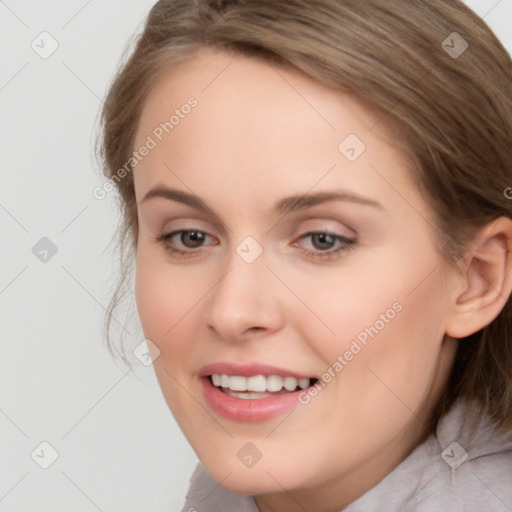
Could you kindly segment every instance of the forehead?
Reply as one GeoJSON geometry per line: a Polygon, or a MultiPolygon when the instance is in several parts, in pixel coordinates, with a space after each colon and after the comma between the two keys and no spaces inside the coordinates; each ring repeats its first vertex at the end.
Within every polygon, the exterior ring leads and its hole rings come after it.
{"type": "Polygon", "coordinates": [[[390,123],[379,122],[383,114],[349,95],[327,87],[293,69],[277,67],[259,59],[210,50],[203,50],[192,58],[179,64],[164,75],[153,88],[144,105],[135,140],[134,151],[151,138],[155,144],[134,171],[137,196],[159,183],[178,183],[176,176],[186,177],[186,185],[207,195],[210,185],[230,187],[231,192],[245,194],[254,191],[269,195],[277,188],[287,188],[289,192],[303,192],[318,184],[326,187],[336,185],[379,196],[396,194],[382,178],[392,172],[394,185],[405,190],[412,187],[405,159],[393,145],[398,135],[390,123]]]}
{"type": "MultiPolygon", "coordinates": [[[[202,123],[194,123],[194,119],[201,120],[207,115],[216,115],[209,123],[211,128],[242,129],[254,136],[263,135],[275,128],[287,127],[289,132],[294,125],[313,138],[318,134],[338,135],[348,130],[368,131],[383,113],[370,110],[368,105],[363,106],[352,97],[322,85],[295,69],[279,67],[263,60],[225,52],[203,49],[186,61],[179,63],[161,77],[153,87],[144,105],[139,126],[139,136],[152,130],[155,122],[168,120],[171,114],[185,104],[191,96],[197,99],[199,108],[195,110],[192,120],[182,124],[198,126],[202,123]]],[[[179,130],[173,130],[173,137],[179,130]]]]}

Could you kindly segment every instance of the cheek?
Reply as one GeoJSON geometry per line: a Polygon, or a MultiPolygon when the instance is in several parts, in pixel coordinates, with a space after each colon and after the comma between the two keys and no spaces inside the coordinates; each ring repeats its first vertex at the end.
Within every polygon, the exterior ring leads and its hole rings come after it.
{"type": "Polygon", "coordinates": [[[317,272],[316,276],[289,276],[290,282],[295,282],[297,295],[307,298],[308,311],[304,311],[295,318],[305,339],[314,340],[313,349],[337,377],[334,381],[343,381],[343,389],[353,396],[365,395],[383,398],[390,393],[385,384],[400,391],[403,397],[414,403],[426,392],[436,368],[444,332],[443,313],[447,306],[442,292],[446,287],[440,273],[440,263],[434,251],[425,243],[425,249],[420,255],[415,247],[407,246],[386,254],[382,252],[370,261],[354,257],[348,273],[341,267],[338,276],[333,272],[317,272]]]}
{"type": "Polygon", "coordinates": [[[187,421],[187,411],[196,411],[195,420],[201,425],[201,411],[196,409],[197,405],[188,393],[183,392],[184,374],[190,374],[191,370],[188,366],[193,358],[195,344],[191,342],[191,333],[195,334],[194,327],[198,325],[197,315],[199,310],[197,306],[207,290],[207,286],[199,286],[196,279],[192,279],[177,266],[169,265],[157,250],[138,247],[137,257],[135,291],[138,313],[145,337],[153,342],[161,352],[152,365],[165,399],[176,420],[184,431],[188,432],[190,425],[187,421]]]}
{"type": "Polygon", "coordinates": [[[446,305],[439,290],[441,283],[437,275],[433,274],[413,291],[407,284],[407,274],[398,286],[389,281],[387,288],[383,283],[379,297],[360,303],[360,310],[355,315],[358,319],[357,333],[353,333],[343,342],[344,354],[352,358],[343,371],[344,377],[339,383],[345,399],[364,410],[389,419],[388,427],[390,432],[400,423],[399,417],[405,421],[411,411],[417,411],[428,399],[435,386],[444,333],[443,312],[446,305]]]}
{"type": "Polygon", "coordinates": [[[288,312],[293,315],[291,321],[301,330],[300,334],[303,338],[312,342],[312,347],[320,358],[327,364],[332,364],[338,356],[350,348],[352,341],[359,340],[361,347],[375,336],[382,337],[392,323],[396,322],[401,313],[396,310],[402,309],[401,303],[404,299],[404,276],[397,280],[389,271],[391,261],[385,270],[382,262],[369,261],[355,253],[338,268],[317,268],[312,270],[298,272],[293,270],[281,272],[282,280],[291,286],[300,301],[291,296],[286,307],[288,312]]]}
{"type": "Polygon", "coordinates": [[[201,285],[203,281],[184,272],[177,266],[167,264],[160,254],[154,255],[159,250],[140,248],[137,254],[135,289],[136,300],[138,312],[145,336],[153,341],[163,353],[171,349],[176,352],[179,348],[182,337],[178,336],[181,327],[188,323],[197,311],[197,306],[208,289],[206,285],[201,285]]]}
{"type": "Polygon", "coordinates": [[[340,438],[339,446],[328,442],[323,448],[327,454],[339,449],[348,460],[358,460],[383,447],[409,425],[419,429],[420,424],[415,421],[415,413],[421,411],[434,387],[443,332],[442,311],[444,307],[439,289],[441,284],[438,276],[434,274],[413,291],[408,281],[415,279],[403,269],[402,280],[389,279],[377,281],[367,278],[363,280],[344,279],[344,292],[339,291],[324,295],[322,308],[321,292],[310,294],[312,308],[317,304],[317,310],[335,331],[337,335],[319,336],[319,325],[315,318],[303,323],[322,358],[330,381],[324,389],[305,406],[311,412],[303,420],[307,430],[318,431],[318,417],[324,421],[325,439],[340,438]],[[353,441],[355,431],[362,443],[353,441]]]}

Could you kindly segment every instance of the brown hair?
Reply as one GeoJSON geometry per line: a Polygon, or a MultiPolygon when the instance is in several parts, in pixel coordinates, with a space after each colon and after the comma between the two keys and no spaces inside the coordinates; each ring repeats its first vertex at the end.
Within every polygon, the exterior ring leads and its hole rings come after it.
{"type": "MultiPolygon", "coordinates": [[[[455,265],[477,229],[502,215],[512,217],[511,203],[504,191],[512,182],[512,63],[506,50],[483,20],[458,0],[290,0],[279,2],[272,0],[161,0],[151,10],[133,52],[117,74],[109,90],[101,116],[100,156],[106,177],[112,181],[132,155],[134,138],[143,105],[157,79],[178,62],[192,57],[199,48],[209,47],[260,58],[297,69],[321,83],[354,95],[377,108],[387,118],[397,123],[404,135],[404,150],[409,157],[419,185],[426,195],[435,215],[440,249],[448,261],[455,265]]],[[[460,341],[452,371],[434,416],[438,419],[459,396],[478,400],[500,428],[512,433],[512,335],[511,298],[492,324],[460,341]]],[[[130,272],[129,263],[137,238],[138,222],[132,173],[128,172],[124,178],[115,180],[120,195],[122,216],[119,238],[123,250],[121,281],[113,298],[107,319],[107,341],[111,350],[109,332],[111,315],[122,294],[123,286],[130,272]]]]}

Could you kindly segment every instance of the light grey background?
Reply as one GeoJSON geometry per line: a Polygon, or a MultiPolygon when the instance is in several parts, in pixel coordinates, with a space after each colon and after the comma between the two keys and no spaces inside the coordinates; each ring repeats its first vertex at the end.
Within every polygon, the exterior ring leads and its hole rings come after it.
{"type": "MultiPolygon", "coordinates": [[[[103,183],[93,154],[100,103],[126,46],[140,28],[153,0],[90,0],[30,1],[0,0],[0,167],[2,174],[0,193],[1,250],[0,281],[1,326],[0,383],[0,512],[180,511],[190,475],[197,460],[167,408],[151,368],[141,364],[133,371],[115,363],[103,345],[103,317],[112,287],[115,258],[108,250],[118,217],[112,195],[101,201],[94,198],[91,191],[103,183]],[[59,46],[49,58],[43,58],[30,47],[34,40],[39,52],[50,51],[52,42],[43,32],[47,31],[59,46]],[[45,245],[32,249],[45,236],[57,247],[57,254],[45,253],[45,245]],[[47,470],[39,466],[51,461],[52,449],[40,443],[48,442],[59,456],[47,470]]],[[[510,51],[512,47],[512,0],[472,0],[467,3],[488,22],[510,51]]],[[[136,346],[143,338],[135,326],[129,326],[131,345],[136,346]]]]}

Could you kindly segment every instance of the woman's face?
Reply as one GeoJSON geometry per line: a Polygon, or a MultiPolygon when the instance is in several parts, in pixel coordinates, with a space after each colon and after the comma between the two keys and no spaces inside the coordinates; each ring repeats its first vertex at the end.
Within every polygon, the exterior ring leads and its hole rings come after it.
{"type": "Polygon", "coordinates": [[[156,84],[144,106],[133,149],[140,155],[134,171],[139,220],[136,280],[136,299],[145,336],[160,350],[153,366],[168,405],[205,468],[221,486],[239,493],[260,495],[259,504],[275,502],[287,493],[318,505],[324,500],[337,504],[357,498],[398,464],[424,436],[426,418],[438,396],[452,360],[456,341],[444,335],[454,293],[453,274],[435,248],[432,213],[413,180],[402,153],[388,144],[399,136],[375,114],[348,96],[325,87],[295,71],[275,68],[265,62],[219,52],[203,51],[175,68],[156,84]]]}

